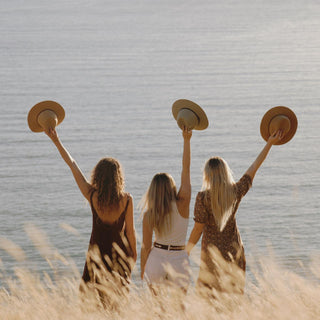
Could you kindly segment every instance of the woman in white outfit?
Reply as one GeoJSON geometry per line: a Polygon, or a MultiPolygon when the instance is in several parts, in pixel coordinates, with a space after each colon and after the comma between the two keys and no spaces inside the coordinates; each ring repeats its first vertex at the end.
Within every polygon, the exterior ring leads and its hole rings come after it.
{"type": "Polygon", "coordinates": [[[145,196],[143,208],[144,213],[143,222],[143,240],[141,250],[141,279],[145,278],[150,286],[168,281],[187,291],[190,279],[189,261],[185,246],[189,217],[189,207],[191,196],[190,169],[190,140],[192,135],[192,131],[185,128],[182,132],[184,141],[181,180],[181,185],[178,193],[172,176],[166,173],[159,173],[154,176],[148,189],[145,196]],[[155,234],[155,241],[152,246],[153,231],[155,234]]]}

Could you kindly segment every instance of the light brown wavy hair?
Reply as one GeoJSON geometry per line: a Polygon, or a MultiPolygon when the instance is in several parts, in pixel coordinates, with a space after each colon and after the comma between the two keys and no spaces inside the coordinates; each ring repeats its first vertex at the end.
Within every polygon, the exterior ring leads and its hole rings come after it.
{"type": "Polygon", "coordinates": [[[176,186],[174,180],[170,174],[164,173],[159,173],[154,176],[146,193],[142,202],[142,211],[146,210],[145,211],[145,215],[150,226],[152,228],[156,229],[160,235],[164,234],[170,230],[171,226],[171,218],[170,214],[172,207],[172,201],[177,199],[177,193],[176,186]]]}
{"type": "MultiPolygon", "coordinates": [[[[233,177],[232,172],[225,160],[219,157],[212,157],[206,162],[203,173],[203,181],[202,190],[203,190],[210,194],[210,203],[206,203],[211,207],[214,217],[216,223],[220,231],[222,231],[231,215],[236,198],[236,185],[233,177]]],[[[208,199],[207,197],[204,199],[208,199]]]]}
{"type": "Polygon", "coordinates": [[[124,192],[124,179],[122,169],[120,163],[116,159],[112,158],[102,158],[95,167],[92,172],[91,179],[91,184],[94,190],[96,190],[98,194],[98,205],[100,210],[110,207],[116,209],[119,207],[119,204],[124,192]]]}

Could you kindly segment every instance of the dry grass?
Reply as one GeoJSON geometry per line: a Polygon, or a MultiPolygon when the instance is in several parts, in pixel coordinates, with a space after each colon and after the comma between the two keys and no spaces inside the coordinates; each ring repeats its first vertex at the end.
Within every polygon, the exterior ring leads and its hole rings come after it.
{"type": "MultiPolygon", "coordinates": [[[[70,268],[74,271],[73,275],[53,281],[48,274],[38,275],[20,268],[15,270],[15,275],[10,279],[5,279],[5,288],[0,288],[0,319],[16,320],[21,319],[87,319],[186,319],[273,319],[289,320],[296,319],[320,319],[320,257],[314,257],[308,271],[313,275],[308,279],[277,265],[271,257],[252,263],[256,266],[253,271],[256,281],[247,283],[245,293],[242,295],[223,293],[216,299],[200,296],[192,285],[186,295],[177,289],[166,286],[161,287],[157,296],[152,295],[147,287],[141,284],[130,286],[130,292],[126,294],[120,294],[110,289],[107,293],[112,300],[113,308],[103,308],[99,305],[99,301],[93,297],[83,300],[79,295],[79,274],[71,264],[70,268]]],[[[19,261],[24,258],[24,253],[18,246],[4,239],[0,239],[0,248],[5,250],[19,261]]],[[[44,234],[39,234],[42,244],[38,248],[53,268],[54,264],[48,259],[64,259],[53,248],[44,248],[43,243],[49,246],[48,242],[44,241],[44,234]]],[[[35,246],[39,245],[39,239],[34,239],[35,246]]]]}

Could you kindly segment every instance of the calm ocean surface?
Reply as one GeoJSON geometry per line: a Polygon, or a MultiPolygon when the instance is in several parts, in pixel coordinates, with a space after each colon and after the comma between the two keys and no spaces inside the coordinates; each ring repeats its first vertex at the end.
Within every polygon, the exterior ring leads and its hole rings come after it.
{"type": "MultiPolygon", "coordinates": [[[[319,210],[320,178],[319,162],[320,84],[320,2],[316,0],[295,0],[271,1],[249,0],[238,1],[196,0],[133,1],[71,0],[66,1],[20,0],[3,0],[0,4],[0,155],[1,202],[0,213],[0,238],[8,239],[23,249],[27,258],[19,263],[0,247],[1,278],[12,275],[15,266],[25,266],[40,273],[52,271],[52,262],[61,272],[69,268],[55,255],[55,251],[73,261],[81,274],[91,230],[91,212],[77,188],[71,173],[47,137],[30,131],[27,124],[28,110],[42,100],[54,100],[62,104],[66,112],[66,118],[58,128],[60,138],[88,177],[92,169],[101,157],[110,156],[120,159],[125,171],[127,191],[131,192],[135,201],[135,221],[140,252],[141,230],[140,212],[137,207],[154,174],[160,171],[171,173],[179,185],[180,179],[182,143],[181,132],[171,114],[171,105],[177,99],[184,98],[193,100],[203,107],[208,116],[210,124],[207,130],[192,133],[192,212],[196,194],[201,188],[203,163],[211,156],[218,155],[226,159],[233,171],[236,179],[240,178],[264,146],[259,129],[261,119],[269,108],[279,105],[289,106],[298,116],[298,130],[293,140],[283,146],[275,146],[257,174],[251,190],[243,200],[237,214],[238,224],[246,250],[250,275],[250,265],[258,255],[274,256],[277,262],[303,275],[312,256],[319,256],[320,236],[319,210]],[[49,263],[43,258],[47,253],[53,260],[49,263]]],[[[188,227],[190,232],[193,225],[192,216],[188,227]]]]}

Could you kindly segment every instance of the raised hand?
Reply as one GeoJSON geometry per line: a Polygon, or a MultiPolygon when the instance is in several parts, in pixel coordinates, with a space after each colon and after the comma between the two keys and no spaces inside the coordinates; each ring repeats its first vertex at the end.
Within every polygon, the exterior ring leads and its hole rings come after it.
{"type": "Polygon", "coordinates": [[[55,142],[59,140],[58,134],[57,133],[55,129],[53,128],[47,128],[49,129],[45,131],[45,132],[52,141],[55,142]]]}
{"type": "Polygon", "coordinates": [[[191,130],[186,127],[184,127],[184,130],[183,128],[182,133],[184,140],[190,140],[192,136],[192,130],[191,130]]]}
{"type": "Polygon", "coordinates": [[[283,130],[279,129],[279,130],[270,135],[269,139],[268,137],[268,142],[272,144],[272,145],[276,143],[282,139],[283,137],[283,130]]]}

